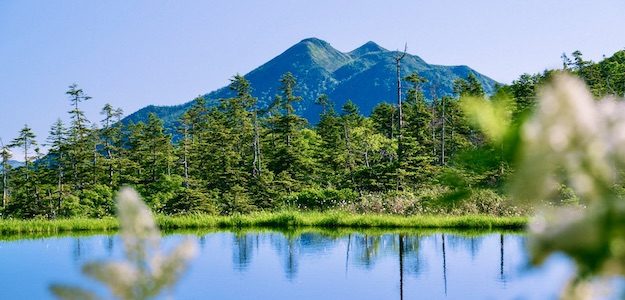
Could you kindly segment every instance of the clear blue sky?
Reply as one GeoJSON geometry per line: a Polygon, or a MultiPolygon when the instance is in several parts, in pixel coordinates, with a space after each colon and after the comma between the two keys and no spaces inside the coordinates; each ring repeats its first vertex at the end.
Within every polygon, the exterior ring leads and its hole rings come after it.
{"type": "Polygon", "coordinates": [[[494,0],[453,1],[445,0],[410,1],[347,1],[327,0],[305,1],[96,1],[71,0],[56,1],[0,0],[0,138],[11,140],[26,122],[34,128],[40,141],[44,141],[52,122],[60,117],[65,120],[69,104],[64,93],[69,84],[77,82],[93,99],[83,106],[91,120],[100,120],[99,110],[107,102],[124,109],[127,114],[149,104],[169,105],[182,103],[226,84],[229,77],[238,72],[244,74],[279,54],[293,44],[307,37],[316,37],[326,40],[339,50],[349,51],[371,39],[387,49],[401,48],[407,41],[410,53],[417,54],[430,63],[450,65],[468,65],[501,82],[509,82],[524,72],[534,73],[560,65],[560,53],[581,50],[587,58],[595,60],[625,47],[625,0],[600,1],[494,0]]]}

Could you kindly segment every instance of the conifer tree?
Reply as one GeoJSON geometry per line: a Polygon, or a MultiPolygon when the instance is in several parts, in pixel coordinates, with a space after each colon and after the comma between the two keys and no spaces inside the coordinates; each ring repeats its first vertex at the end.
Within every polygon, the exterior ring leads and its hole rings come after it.
{"type": "Polygon", "coordinates": [[[72,182],[80,190],[84,189],[85,179],[90,177],[89,173],[92,160],[91,159],[92,151],[87,140],[90,134],[89,125],[89,121],[82,110],[80,109],[79,104],[92,98],[81,89],[76,84],[72,84],[66,93],[69,97],[72,109],[69,112],[71,121],[69,129],[68,142],[68,159],[71,166],[72,182]]]}
{"type": "Polygon", "coordinates": [[[334,103],[324,94],[317,98],[316,103],[322,107],[322,112],[320,116],[320,120],[316,128],[317,132],[321,139],[320,153],[318,155],[323,167],[321,171],[324,186],[332,185],[338,182],[338,177],[342,172],[343,167],[337,154],[342,151],[342,130],[341,121],[334,108],[334,103]]]}
{"type": "Polygon", "coordinates": [[[101,122],[100,138],[102,142],[102,150],[104,154],[105,162],[105,167],[107,171],[107,184],[111,187],[115,187],[119,185],[118,183],[119,179],[115,176],[115,172],[121,168],[120,156],[121,152],[120,148],[123,138],[122,136],[121,119],[123,112],[121,108],[114,108],[111,104],[106,104],[102,109],[100,113],[104,117],[101,122]]]}
{"type": "Polygon", "coordinates": [[[281,85],[280,89],[281,95],[277,96],[275,103],[279,113],[270,121],[273,123],[271,128],[274,138],[275,148],[271,163],[271,169],[280,179],[279,180],[286,190],[290,190],[297,185],[311,178],[312,167],[306,163],[310,161],[298,148],[302,142],[300,134],[301,129],[307,124],[306,120],[295,113],[294,105],[303,99],[293,93],[296,86],[296,79],[289,71],[280,78],[281,85]]]}
{"type": "Polygon", "coordinates": [[[67,157],[66,153],[67,149],[67,129],[61,119],[58,119],[52,126],[47,140],[49,148],[48,155],[54,158],[51,162],[54,165],[50,167],[54,169],[56,175],[56,189],[57,194],[56,203],[56,211],[60,210],[64,193],[65,175],[66,161],[67,157]]]}
{"type": "Polygon", "coordinates": [[[12,154],[8,146],[3,143],[0,138],[0,159],[2,160],[1,164],[2,170],[2,181],[3,193],[2,204],[4,209],[7,204],[9,195],[8,178],[8,173],[10,169],[9,160],[11,158],[12,154]]]}
{"type": "Polygon", "coordinates": [[[412,84],[412,88],[408,91],[408,96],[405,105],[405,124],[401,149],[401,155],[398,175],[401,177],[401,184],[415,185],[430,177],[431,173],[430,167],[433,161],[431,154],[432,143],[430,126],[432,122],[432,115],[425,101],[425,98],[420,85],[425,82],[425,78],[421,77],[416,72],[404,79],[412,84]],[[408,182],[402,180],[407,178],[408,182]]]}
{"type": "Polygon", "coordinates": [[[18,148],[22,150],[24,161],[24,174],[26,182],[29,182],[30,170],[31,157],[30,155],[33,147],[37,146],[36,136],[31,129],[26,123],[23,128],[20,130],[19,135],[7,146],[10,148],[18,148]]]}

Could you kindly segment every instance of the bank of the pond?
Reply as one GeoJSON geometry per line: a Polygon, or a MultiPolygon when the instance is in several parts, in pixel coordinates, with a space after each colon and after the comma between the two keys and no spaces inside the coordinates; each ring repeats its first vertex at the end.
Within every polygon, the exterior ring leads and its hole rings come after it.
{"type": "MultiPolygon", "coordinates": [[[[200,215],[176,216],[157,216],[157,221],[162,230],[185,229],[218,228],[271,227],[281,228],[290,227],[350,228],[383,228],[387,229],[402,228],[481,229],[523,229],[527,223],[527,217],[503,217],[484,215],[446,216],[434,216],[424,215],[410,216],[378,215],[365,214],[361,215],[336,212],[278,212],[274,213],[257,213],[246,215],[224,216],[200,215]]],[[[0,220],[0,235],[19,234],[53,233],[91,231],[116,231],[119,227],[117,220],[111,217],[99,219],[84,219],[80,218],[51,220],[36,219],[32,220],[0,220]]]]}

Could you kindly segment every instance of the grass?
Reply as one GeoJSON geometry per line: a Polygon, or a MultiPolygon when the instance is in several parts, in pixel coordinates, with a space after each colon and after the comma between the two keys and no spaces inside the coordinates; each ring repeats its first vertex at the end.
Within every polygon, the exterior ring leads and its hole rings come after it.
{"type": "MultiPolygon", "coordinates": [[[[199,229],[235,229],[257,227],[276,228],[280,229],[313,227],[331,229],[349,228],[356,229],[443,229],[515,230],[523,229],[527,223],[527,217],[501,217],[485,215],[446,216],[421,215],[408,217],[391,215],[353,214],[341,212],[263,212],[246,215],[223,216],[201,215],[175,216],[157,216],[157,222],[162,230],[199,229]]],[[[51,220],[36,219],[32,220],[0,220],[0,235],[52,235],[71,232],[115,232],[119,227],[117,220],[112,217],[98,219],[79,218],[51,220]]]]}

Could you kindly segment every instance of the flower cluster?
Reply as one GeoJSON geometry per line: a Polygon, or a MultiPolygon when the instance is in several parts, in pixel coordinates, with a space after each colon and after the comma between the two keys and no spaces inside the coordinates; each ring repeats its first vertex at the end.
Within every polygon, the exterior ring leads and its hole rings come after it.
{"type": "MultiPolygon", "coordinates": [[[[123,241],[126,260],[117,262],[102,261],[89,263],[83,266],[83,273],[97,280],[106,285],[114,296],[120,299],[149,299],[157,296],[165,289],[173,286],[187,267],[189,260],[195,255],[196,247],[192,241],[187,241],[177,247],[168,255],[162,254],[159,249],[160,234],[151,212],[147,206],[141,201],[139,195],[132,188],[123,188],[117,198],[118,217],[120,224],[120,235],[123,241]]],[[[79,288],[58,285],[54,285],[50,288],[57,297],[64,299],[99,299],[96,295],[90,292],[79,288]]]]}

